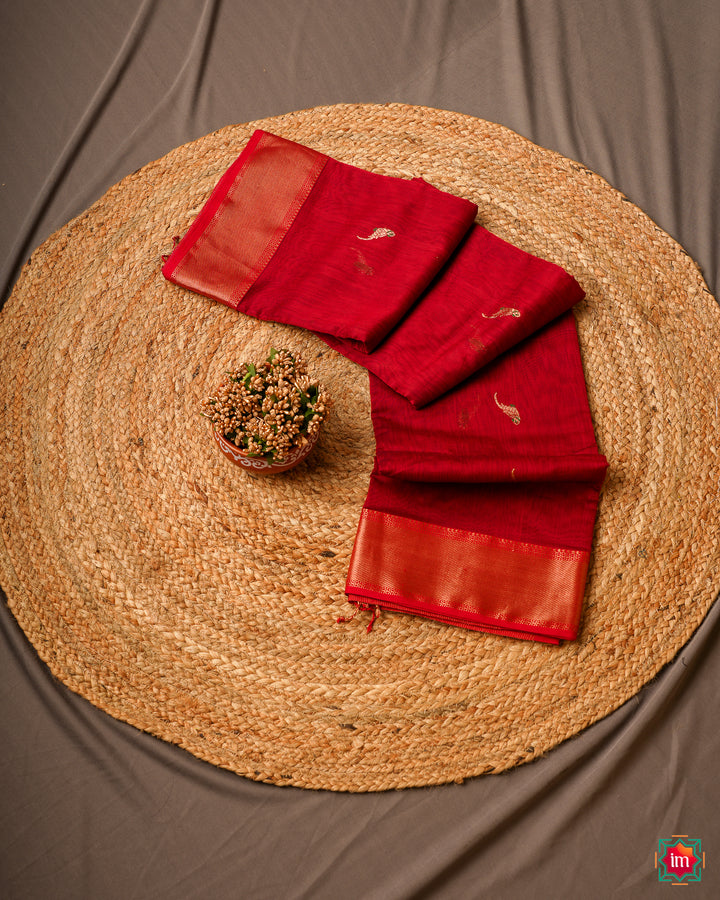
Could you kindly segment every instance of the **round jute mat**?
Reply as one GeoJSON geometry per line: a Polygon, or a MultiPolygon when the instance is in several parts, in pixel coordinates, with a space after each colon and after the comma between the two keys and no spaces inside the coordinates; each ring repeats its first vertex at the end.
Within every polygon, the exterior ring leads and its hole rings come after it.
{"type": "Polygon", "coordinates": [[[366,791],[440,783],[503,770],[537,757],[623,704],[678,652],[705,615],[720,585],[718,409],[720,314],[694,263],[674,241],[598,175],[497,125],[459,114],[401,105],[343,105],[309,110],[225,129],[179,148],[124,180],[34,252],[0,318],[0,415],[2,419],[0,581],[21,627],[57,679],[109,714],[248,778],[309,788],[366,791]],[[383,614],[369,635],[362,614],[346,625],[335,621],[349,610],[342,589],[374,454],[367,373],[301,330],[261,323],[163,281],[160,262],[257,125],[351,163],[391,175],[416,176],[479,203],[479,221],[505,239],[567,268],[588,292],[577,312],[589,392],[600,449],[609,459],[579,640],[556,647],[484,635],[403,615],[383,614]],[[271,345],[301,351],[335,397],[335,409],[313,457],[290,474],[256,479],[229,463],[215,448],[198,406],[230,365],[264,355],[271,345]]]}

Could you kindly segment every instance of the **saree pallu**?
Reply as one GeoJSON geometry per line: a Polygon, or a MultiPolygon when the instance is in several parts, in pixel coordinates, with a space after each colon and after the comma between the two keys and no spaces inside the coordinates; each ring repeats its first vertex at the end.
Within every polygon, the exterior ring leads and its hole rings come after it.
{"type": "Polygon", "coordinates": [[[511,245],[474,223],[476,206],[417,179],[392,178],[348,166],[307,148],[260,130],[221,179],[195,221],[164,264],[167,279],[255,317],[308,328],[341,353],[369,369],[376,458],[353,549],[346,585],[348,600],[359,608],[392,609],[471,629],[553,643],[577,637],[599,495],[607,464],[595,442],[572,307],[585,293],[565,270],[511,245]]]}
{"type": "Polygon", "coordinates": [[[555,643],[577,637],[599,493],[606,470],[606,459],[597,452],[584,383],[573,313],[567,312],[434,403],[419,410],[371,374],[371,407],[376,440],[376,463],[361,516],[345,589],[352,603],[412,613],[472,629],[555,643]]]}

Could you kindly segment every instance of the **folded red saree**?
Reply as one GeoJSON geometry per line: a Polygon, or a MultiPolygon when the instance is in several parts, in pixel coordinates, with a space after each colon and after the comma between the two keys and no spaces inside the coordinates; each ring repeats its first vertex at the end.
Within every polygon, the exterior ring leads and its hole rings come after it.
{"type": "Polygon", "coordinates": [[[353,343],[325,334],[320,334],[328,344],[378,376],[383,382],[419,407],[430,403],[582,299],[585,294],[576,281],[560,267],[523,251],[474,224],[442,270],[404,317],[400,325],[392,330],[371,354],[364,353],[353,343]]]}
{"type": "Polygon", "coordinates": [[[253,316],[312,329],[331,346],[370,370],[372,416],[377,446],[375,467],[360,520],[345,588],[351,604],[406,612],[471,629],[550,642],[577,637],[599,493],[607,466],[594,438],[572,306],[583,297],[582,289],[564,269],[512,246],[475,223],[476,206],[417,179],[393,178],[361,170],[259,130],[217,185],[195,221],[164,264],[163,273],[171,281],[253,316]]]}
{"type": "Polygon", "coordinates": [[[419,410],[371,375],[371,404],[377,450],[376,463],[361,518],[345,587],[352,602],[412,613],[477,630],[556,643],[577,637],[599,493],[607,462],[597,451],[586,393],[573,314],[569,311],[428,407],[419,410]]]}
{"type": "Polygon", "coordinates": [[[439,190],[418,178],[409,180],[375,174],[331,159],[326,155],[258,129],[236,161],[222,177],[193,224],[163,266],[163,275],[173,282],[220,301],[253,317],[325,332],[356,342],[363,350],[371,350],[401,318],[422,293],[466,233],[478,210],[475,204],[439,190]]]}

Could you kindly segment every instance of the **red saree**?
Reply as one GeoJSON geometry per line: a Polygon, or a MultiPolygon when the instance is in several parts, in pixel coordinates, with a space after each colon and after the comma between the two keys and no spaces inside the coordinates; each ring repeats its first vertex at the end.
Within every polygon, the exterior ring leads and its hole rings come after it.
{"type": "Polygon", "coordinates": [[[577,636],[598,498],[606,467],[606,459],[597,452],[586,396],[573,315],[569,311],[437,401],[419,411],[371,375],[372,414],[377,446],[376,462],[353,550],[346,590],[353,602],[413,613],[473,629],[552,642],[577,636]]]}
{"type": "Polygon", "coordinates": [[[476,630],[555,643],[577,637],[599,493],[607,466],[595,443],[572,308],[584,292],[566,271],[506,243],[474,223],[475,205],[416,180],[389,178],[351,167],[276,136],[257,131],[239,158],[223,176],[193,224],[163,266],[163,274],[173,282],[216,299],[252,316],[313,329],[331,346],[370,370],[372,416],[377,446],[375,467],[360,520],[345,588],[351,604],[402,611],[476,630]]]}
{"type": "Polygon", "coordinates": [[[466,232],[477,213],[476,205],[441,191],[419,179],[407,180],[374,174],[334,160],[318,152],[262,131],[256,131],[236,162],[225,173],[191,227],[163,266],[163,274],[171,281],[218,300],[256,318],[322,331],[357,342],[360,348],[371,351],[422,293],[466,232]]]}

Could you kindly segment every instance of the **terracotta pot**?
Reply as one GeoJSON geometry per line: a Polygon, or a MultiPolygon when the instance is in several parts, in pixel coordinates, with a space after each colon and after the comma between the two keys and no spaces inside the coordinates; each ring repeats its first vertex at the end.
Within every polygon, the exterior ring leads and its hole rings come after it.
{"type": "Polygon", "coordinates": [[[212,431],[214,439],[220,450],[230,461],[241,467],[251,474],[258,475],[274,474],[287,471],[295,467],[307,457],[312,450],[320,433],[309,439],[306,444],[293,450],[281,463],[270,462],[261,458],[249,456],[247,452],[229,441],[217,431],[212,431]]]}

